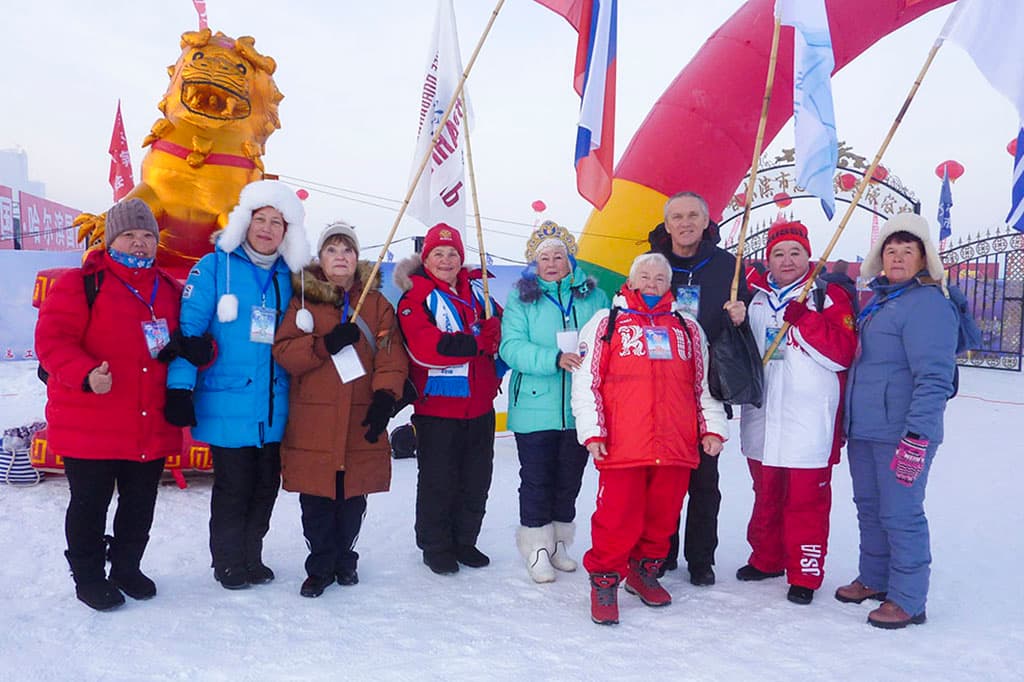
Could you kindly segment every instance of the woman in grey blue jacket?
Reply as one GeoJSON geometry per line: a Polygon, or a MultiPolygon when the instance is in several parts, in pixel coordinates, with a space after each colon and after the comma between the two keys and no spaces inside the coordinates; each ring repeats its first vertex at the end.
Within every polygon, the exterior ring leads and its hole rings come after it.
{"type": "Polygon", "coordinates": [[[862,276],[875,278],[869,283],[874,295],[859,315],[859,348],[848,379],[845,422],[849,439],[848,457],[860,530],[859,577],[837,590],[836,597],[841,602],[860,603],[870,598],[884,602],[868,615],[870,625],[892,630],[924,622],[931,561],[928,524],[923,505],[928,474],[937,449],[943,438],[943,413],[953,385],[958,329],[958,315],[942,289],[943,266],[929,237],[928,222],[918,215],[904,213],[888,220],[862,267],[862,276]]]}
{"type": "Polygon", "coordinates": [[[211,499],[210,544],[215,577],[226,589],[239,589],[273,580],[274,573],[262,563],[262,546],[280,485],[280,446],[288,414],[288,374],[272,359],[271,350],[276,330],[292,297],[290,272],[299,272],[312,257],[304,230],[304,208],[292,189],[276,181],[256,181],[243,188],[237,205],[228,216],[225,229],[216,237],[214,252],[202,258],[191,270],[182,293],[180,355],[169,367],[165,413],[169,422],[181,426],[192,426],[192,437],[210,444],[214,468],[214,482],[211,499]],[[217,344],[213,362],[198,368],[191,349],[205,336],[217,344]]]}
{"type": "Polygon", "coordinates": [[[575,239],[565,228],[547,220],[532,234],[525,253],[530,265],[511,293],[503,316],[500,356],[512,369],[508,413],[508,428],[515,434],[521,467],[519,497],[521,526],[517,533],[517,545],[535,582],[553,582],[556,570],[574,571],[577,563],[566,554],[574,537],[575,504],[588,456],[586,450],[577,442],[574,418],[570,408],[571,373],[582,362],[576,348],[576,332],[598,311],[609,307],[609,297],[574,263],[575,239]]]}

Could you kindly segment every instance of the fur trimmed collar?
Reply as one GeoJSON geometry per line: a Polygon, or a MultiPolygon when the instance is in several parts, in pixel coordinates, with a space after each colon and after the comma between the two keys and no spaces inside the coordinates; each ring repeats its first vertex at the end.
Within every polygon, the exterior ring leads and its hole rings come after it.
{"type": "MultiPolygon", "coordinates": [[[[301,273],[292,273],[293,290],[298,291],[303,284],[305,288],[305,297],[308,302],[338,305],[343,301],[342,291],[338,286],[328,281],[319,264],[312,264],[303,269],[301,273]]],[[[351,291],[357,298],[361,292],[363,284],[368,278],[373,268],[373,263],[366,261],[358,261],[357,272],[351,291]]],[[[379,270],[371,290],[380,290],[382,281],[379,270]]]]}

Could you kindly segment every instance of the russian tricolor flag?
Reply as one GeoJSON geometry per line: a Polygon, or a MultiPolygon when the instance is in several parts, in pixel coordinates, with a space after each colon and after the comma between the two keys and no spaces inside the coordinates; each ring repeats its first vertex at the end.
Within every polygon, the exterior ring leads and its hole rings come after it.
{"type": "Polygon", "coordinates": [[[575,156],[578,192],[598,209],[603,208],[611,195],[614,152],[614,130],[617,26],[617,0],[536,0],[541,4],[564,17],[579,34],[573,86],[582,98],[575,156]]]}

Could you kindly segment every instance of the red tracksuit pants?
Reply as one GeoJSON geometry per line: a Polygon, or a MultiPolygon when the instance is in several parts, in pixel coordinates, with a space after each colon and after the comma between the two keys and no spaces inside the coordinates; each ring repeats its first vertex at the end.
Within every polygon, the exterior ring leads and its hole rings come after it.
{"type": "Polygon", "coordinates": [[[679,513],[688,488],[691,469],[680,466],[639,466],[625,468],[605,469],[600,472],[596,508],[591,520],[592,548],[584,554],[583,565],[589,573],[616,573],[623,577],[627,574],[629,559],[660,558],[666,556],[669,548],[669,538],[676,530],[679,513]]]}
{"type": "Polygon", "coordinates": [[[747,531],[747,538],[752,550],[748,563],[759,570],[767,572],[785,571],[789,584],[817,590],[822,584],[829,529],[829,518],[831,503],[831,466],[817,469],[801,469],[767,466],[756,460],[748,458],[748,465],[752,476],[755,499],[747,531]]]}

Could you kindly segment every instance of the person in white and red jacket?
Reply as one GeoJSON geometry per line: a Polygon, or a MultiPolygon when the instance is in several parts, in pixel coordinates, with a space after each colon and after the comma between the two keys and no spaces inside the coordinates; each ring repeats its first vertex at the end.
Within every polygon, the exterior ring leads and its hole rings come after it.
{"type": "Polygon", "coordinates": [[[741,450],[748,459],[755,497],[747,534],[752,550],[748,563],[736,572],[740,581],[756,581],[786,575],[790,587],[786,598],[797,604],[809,604],[822,583],[829,528],[832,466],[838,462],[843,439],[841,420],[846,371],[852,361],[856,346],[855,325],[850,297],[839,285],[816,282],[814,288],[825,287],[824,292],[811,291],[803,303],[797,300],[811,273],[809,262],[811,252],[807,228],[799,222],[776,223],[768,232],[768,273],[748,275],[748,287],[754,292],[747,314],[762,356],[786,321],[792,326],[765,367],[764,403],[761,408],[744,405],[741,420],[741,450]]]}
{"type": "Polygon", "coordinates": [[[591,578],[591,616],[596,624],[618,623],[617,588],[625,575],[625,588],[651,607],[670,605],[671,596],[656,579],[666,554],[692,471],[700,462],[700,447],[711,456],[720,454],[727,429],[724,405],[710,396],[707,383],[707,343],[702,329],[694,319],[677,314],[673,309],[674,297],[669,293],[672,271],[667,259],[659,253],[639,255],[632,265],[629,279],[613,300],[612,309],[598,312],[579,333],[579,353],[584,362],[573,374],[572,405],[579,440],[590,452],[600,473],[598,500],[591,522],[592,546],[582,561],[591,578]]]}

